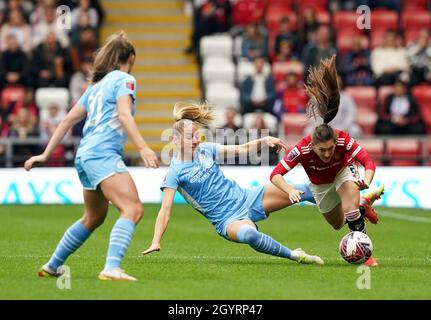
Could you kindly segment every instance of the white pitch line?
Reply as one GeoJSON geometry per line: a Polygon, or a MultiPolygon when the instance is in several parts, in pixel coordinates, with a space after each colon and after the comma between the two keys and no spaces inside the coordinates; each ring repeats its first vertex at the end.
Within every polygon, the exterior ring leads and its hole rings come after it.
{"type": "Polygon", "coordinates": [[[431,223],[431,218],[424,217],[414,216],[399,214],[387,211],[383,211],[379,210],[378,213],[380,215],[384,217],[392,218],[398,220],[421,223],[431,223]]]}

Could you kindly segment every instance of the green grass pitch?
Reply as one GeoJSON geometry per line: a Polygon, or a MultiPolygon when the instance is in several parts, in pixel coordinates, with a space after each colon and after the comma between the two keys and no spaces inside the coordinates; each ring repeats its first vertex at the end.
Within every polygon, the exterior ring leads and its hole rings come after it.
{"type": "Polygon", "coordinates": [[[162,243],[162,251],[143,257],[138,256],[151,242],[158,205],[144,205],[146,215],[138,228],[123,265],[128,272],[140,280],[135,283],[102,282],[96,279],[103,266],[110,230],[118,215],[112,207],[105,224],[96,231],[82,248],[65,263],[71,268],[71,290],[58,290],[56,279],[37,279],[36,274],[39,267],[46,262],[66,228],[79,218],[83,210],[83,206],[0,206],[0,299],[156,299],[160,300],[207,299],[361,299],[431,299],[431,212],[426,210],[379,208],[400,217],[423,217],[412,221],[383,217],[377,226],[369,225],[368,232],[374,244],[374,255],[380,263],[380,267],[371,269],[371,289],[357,289],[357,266],[346,264],[339,255],[338,247],[341,237],[347,233],[347,229],[335,232],[324,220],[313,206],[296,206],[274,214],[267,220],[259,223],[260,230],[270,235],[292,249],[301,247],[324,258],[326,266],[299,265],[290,261],[257,253],[247,246],[229,242],[217,235],[211,224],[188,206],[175,205],[170,225],[162,243]]]}

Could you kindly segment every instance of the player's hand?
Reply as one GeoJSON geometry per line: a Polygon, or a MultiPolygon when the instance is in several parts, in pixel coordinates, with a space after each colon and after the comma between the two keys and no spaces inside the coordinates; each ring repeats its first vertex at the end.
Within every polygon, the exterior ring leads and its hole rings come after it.
{"type": "Polygon", "coordinates": [[[140,156],[144,163],[144,166],[148,168],[158,168],[159,166],[159,162],[155,152],[154,151],[147,147],[140,151],[140,156]]]}
{"type": "Polygon", "coordinates": [[[357,180],[359,181],[355,181],[355,183],[358,187],[359,190],[364,190],[369,188],[369,185],[364,182],[366,181],[362,180],[357,180]]]}
{"type": "Polygon", "coordinates": [[[298,203],[301,201],[301,195],[305,192],[294,189],[288,193],[289,197],[289,200],[293,203],[291,204],[298,203]]]}
{"type": "Polygon", "coordinates": [[[153,243],[148,249],[142,252],[141,253],[142,256],[149,254],[153,252],[160,251],[161,249],[161,248],[160,244],[155,244],[153,243]]]}
{"type": "Polygon", "coordinates": [[[33,167],[35,164],[44,163],[47,161],[47,157],[45,155],[41,154],[42,155],[34,156],[32,157],[25,162],[24,167],[26,171],[30,171],[33,167]]]}
{"type": "Polygon", "coordinates": [[[278,153],[283,149],[287,150],[287,146],[286,145],[281,139],[270,136],[269,135],[266,139],[266,143],[267,143],[269,147],[274,148],[276,147],[277,149],[277,153],[278,153]]]}

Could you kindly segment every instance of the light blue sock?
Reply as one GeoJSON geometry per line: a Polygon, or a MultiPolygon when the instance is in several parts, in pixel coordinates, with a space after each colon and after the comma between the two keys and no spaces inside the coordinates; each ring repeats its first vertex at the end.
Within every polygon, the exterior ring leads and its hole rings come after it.
{"type": "Polygon", "coordinates": [[[81,246],[88,238],[91,234],[91,231],[85,228],[83,224],[79,221],[78,221],[68,229],[63,236],[51,258],[48,263],[48,265],[51,270],[56,272],[60,266],[62,266],[67,258],[81,246]]]}
{"type": "Polygon", "coordinates": [[[255,250],[259,252],[288,259],[295,260],[297,259],[297,256],[288,248],[282,245],[278,242],[269,236],[248,225],[244,225],[238,230],[237,237],[240,242],[248,244],[255,250]]]}
{"type": "Polygon", "coordinates": [[[123,218],[118,219],[111,232],[107,258],[105,266],[105,270],[110,270],[115,268],[119,268],[132,239],[135,231],[136,224],[133,221],[123,218]]]}
{"type": "Polygon", "coordinates": [[[297,184],[293,186],[297,190],[302,191],[305,193],[301,195],[301,202],[303,202],[307,201],[315,204],[316,203],[313,195],[308,185],[306,184],[297,184]]]}

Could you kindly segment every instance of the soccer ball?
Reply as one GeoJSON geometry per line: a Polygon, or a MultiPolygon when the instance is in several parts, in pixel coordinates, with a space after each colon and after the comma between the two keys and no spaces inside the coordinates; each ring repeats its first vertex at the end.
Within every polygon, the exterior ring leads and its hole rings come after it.
{"type": "Polygon", "coordinates": [[[371,239],[364,233],[357,231],[353,231],[343,237],[340,243],[340,253],[344,260],[350,263],[355,264],[360,264],[366,261],[372,255],[373,247],[371,239]]]}

